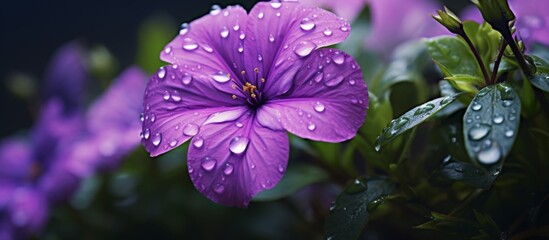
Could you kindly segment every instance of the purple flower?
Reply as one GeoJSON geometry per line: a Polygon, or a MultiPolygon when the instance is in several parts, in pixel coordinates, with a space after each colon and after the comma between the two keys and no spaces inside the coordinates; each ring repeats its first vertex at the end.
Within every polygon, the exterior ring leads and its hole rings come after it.
{"type": "MultiPolygon", "coordinates": [[[[516,0],[509,0],[509,4],[516,17],[516,21],[515,25],[519,35],[525,43],[529,45],[535,42],[538,42],[549,46],[549,16],[546,12],[546,9],[549,9],[549,2],[544,0],[521,0],[520,2],[516,0]]],[[[482,16],[477,8],[471,5],[470,7],[466,8],[462,14],[462,20],[473,20],[479,22],[483,22],[482,16]]]]}
{"type": "Polygon", "coordinates": [[[333,12],[340,16],[352,21],[359,15],[366,3],[366,0],[341,0],[337,1],[331,0],[301,0],[301,3],[305,4],[309,4],[313,5],[327,9],[333,10],[333,12]]]}
{"type": "Polygon", "coordinates": [[[352,57],[341,51],[318,48],[342,42],[348,35],[350,30],[348,22],[320,8],[310,8],[293,2],[261,2],[255,5],[249,14],[238,5],[222,9],[214,6],[210,14],[183,26],[179,34],[161,53],[161,58],[172,64],[161,68],[150,80],[145,92],[144,103],[143,144],[152,157],[164,153],[192,138],[188,153],[188,170],[195,187],[203,194],[215,202],[226,205],[245,207],[256,193],[271,188],[277,184],[285,172],[289,155],[288,131],[298,136],[318,141],[339,142],[352,138],[364,121],[368,104],[368,93],[359,66],[352,57]]]}
{"type": "Polygon", "coordinates": [[[432,18],[431,14],[442,7],[437,5],[432,0],[409,0],[405,1],[397,0],[369,0],[372,17],[372,30],[366,41],[366,47],[370,50],[382,53],[387,53],[392,51],[395,47],[404,42],[409,40],[418,39],[422,37],[432,37],[437,35],[448,34],[447,30],[432,18]]]}

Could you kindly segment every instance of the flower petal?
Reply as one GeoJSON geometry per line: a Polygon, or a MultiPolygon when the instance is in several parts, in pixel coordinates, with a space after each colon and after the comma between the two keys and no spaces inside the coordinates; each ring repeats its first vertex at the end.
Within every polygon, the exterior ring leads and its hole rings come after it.
{"type": "Polygon", "coordinates": [[[20,139],[16,138],[10,138],[2,140],[0,144],[0,167],[0,179],[17,182],[26,180],[30,174],[30,170],[32,166],[32,153],[29,145],[24,141],[20,139]]]}
{"type": "Polygon", "coordinates": [[[9,208],[9,214],[11,218],[11,223],[18,228],[25,229],[25,232],[36,233],[42,229],[49,215],[49,210],[47,201],[41,192],[35,189],[28,187],[18,187],[13,193],[9,208]]]}
{"type": "Polygon", "coordinates": [[[45,86],[44,101],[46,101],[53,97],[61,99],[64,105],[64,110],[69,111],[82,106],[84,100],[83,95],[88,77],[81,46],[76,42],[71,42],[62,46],[51,60],[49,67],[47,69],[45,76],[45,86]]]}
{"type": "Polygon", "coordinates": [[[273,131],[258,124],[253,115],[245,115],[237,121],[218,124],[210,124],[203,127],[201,133],[193,139],[188,154],[188,169],[192,180],[196,188],[205,196],[218,203],[230,206],[246,207],[251,199],[256,193],[274,187],[282,177],[285,171],[289,154],[289,144],[288,137],[285,131],[273,131]]]}
{"type": "Polygon", "coordinates": [[[322,49],[312,53],[306,60],[303,68],[296,74],[293,88],[286,94],[270,101],[258,110],[258,118],[268,119],[260,122],[264,126],[272,128],[273,122],[279,122],[285,129],[294,134],[301,137],[319,141],[336,142],[347,140],[355,136],[358,129],[364,122],[368,105],[368,92],[359,66],[352,57],[343,52],[330,49],[322,49]],[[270,123],[265,126],[264,122],[270,123]]]}
{"type": "Polygon", "coordinates": [[[239,117],[247,111],[242,102],[232,99],[230,94],[220,92],[214,87],[212,82],[200,76],[195,76],[192,80],[188,80],[185,72],[179,67],[174,69],[174,65],[161,68],[152,78],[147,86],[145,91],[142,136],[142,142],[151,156],[156,156],[182,144],[193,136],[199,133],[201,125],[214,113],[218,113],[208,121],[215,122],[231,121],[239,117]]]}
{"type": "Polygon", "coordinates": [[[224,75],[228,74],[232,77],[238,77],[241,71],[233,71],[236,69],[243,69],[243,55],[238,49],[243,44],[240,36],[246,24],[247,14],[245,10],[239,6],[231,6],[225,9],[212,9],[211,13],[188,24],[185,24],[176,38],[165,47],[161,54],[161,59],[185,69],[185,71],[194,76],[202,76],[202,78],[212,80],[213,76],[217,74],[224,75]]]}
{"type": "MultiPolygon", "coordinates": [[[[260,76],[266,78],[265,86],[261,89],[269,96],[284,93],[291,87],[295,72],[302,67],[304,57],[308,56],[312,51],[318,48],[342,42],[349,35],[350,25],[346,20],[338,17],[332,13],[317,7],[309,7],[296,2],[259,2],[251,10],[246,31],[249,36],[244,41],[244,49],[248,79],[257,79],[251,70],[257,66],[260,76]]],[[[256,82],[257,87],[262,85],[256,82]]]]}

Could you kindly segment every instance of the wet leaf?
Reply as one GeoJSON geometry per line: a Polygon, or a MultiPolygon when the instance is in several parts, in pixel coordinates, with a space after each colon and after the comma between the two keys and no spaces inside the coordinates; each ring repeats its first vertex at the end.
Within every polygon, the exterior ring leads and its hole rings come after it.
{"type": "Polygon", "coordinates": [[[542,90],[546,92],[549,92],[549,65],[547,62],[540,58],[536,56],[531,56],[537,69],[536,73],[532,76],[529,79],[532,84],[533,85],[542,90]]]}
{"type": "Polygon", "coordinates": [[[370,217],[370,213],[376,209],[383,201],[384,198],[392,192],[394,188],[394,184],[385,179],[357,179],[351,182],[337,198],[330,208],[330,212],[326,221],[325,232],[326,237],[331,240],[346,239],[355,239],[359,236],[370,217]]]}
{"type": "Polygon", "coordinates": [[[463,120],[463,131],[466,149],[470,157],[481,164],[490,165],[498,162],[506,157],[513,145],[516,137],[520,121],[521,102],[514,89],[507,84],[503,83],[497,85],[489,86],[482,89],[471,102],[466,111],[463,120]]]}
{"type": "Polygon", "coordinates": [[[330,177],[325,171],[315,166],[311,165],[299,164],[294,165],[290,165],[287,170],[284,176],[278,184],[272,189],[261,192],[255,196],[254,195],[253,201],[270,201],[280,199],[290,195],[307,186],[311,184],[321,182],[326,180],[330,177]]]}
{"type": "Polygon", "coordinates": [[[484,63],[486,68],[488,69],[490,63],[494,61],[499,51],[500,45],[500,40],[501,34],[493,29],[488,23],[479,24],[479,23],[472,21],[464,21],[464,30],[471,40],[473,44],[478,51],[484,63]]]}
{"type": "Polygon", "coordinates": [[[418,125],[431,117],[436,113],[449,105],[459,96],[459,94],[446,97],[437,98],[414,108],[404,114],[398,118],[392,120],[387,127],[384,128],[381,134],[378,138],[376,142],[376,150],[380,150],[384,145],[390,142],[403,133],[412,128],[418,125]]]}
{"type": "Polygon", "coordinates": [[[495,180],[499,175],[501,171],[501,164],[492,167],[490,171],[484,169],[476,166],[470,163],[455,161],[448,157],[444,161],[440,169],[434,174],[451,180],[463,182],[476,188],[489,189],[492,185],[495,180]]]}

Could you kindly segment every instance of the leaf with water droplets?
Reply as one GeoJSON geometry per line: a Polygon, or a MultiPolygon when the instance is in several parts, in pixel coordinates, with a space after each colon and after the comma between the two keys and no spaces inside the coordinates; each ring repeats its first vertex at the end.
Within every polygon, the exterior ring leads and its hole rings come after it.
{"type": "Polygon", "coordinates": [[[333,240],[342,239],[356,239],[360,234],[370,218],[370,214],[377,206],[383,202],[384,197],[392,193],[394,188],[394,184],[385,179],[370,179],[360,178],[351,182],[346,188],[337,198],[335,202],[333,203],[326,221],[325,228],[325,236],[333,240]]]}
{"type": "MultiPolygon", "coordinates": [[[[290,195],[298,191],[298,190],[311,184],[325,181],[329,179],[328,173],[321,169],[313,165],[297,164],[289,166],[284,176],[278,184],[274,188],[259,193],[252,199],[255,201],[271,201],[280,199],[290,195]]],[[[285,172],[284,166],[278,165],[278,172],[285,172]]]]}
{"type": "Polygon", "coordinates": [[[435,99],[416,107],[410,110],[398,118],[392,120],[387,127],[384,128],[381,134],[377,139],[375,148],[379,151],[384,145],[390,142],[408,130],[418,125],[433,116],[434,114],[443,109],[455,101],[460,94],[456,94],[451,96],[443,97],[435,99]]]}
{"type": "Polygon", "coordinates": [[[481,168],[470,163],[452,160],[453,159],[449,156],[443,163],[440,168],[432,175],[435,179],[439,177],[451,180],[463,182],[470,185],[474,187],[485,189],[489,189],[501,171],[502,164],[498,164],[492,167],[488,170],[481,168]]]}
{"type": "Polygon", "coordinates": [[[521,105],[520,99],[514,89],[508,84],[503,83],[497,85],[489,86],[482,89],[474,98],[471,102],[466,111],[463,120],[463,131],[466,149],[470,157],[479,163],[489,165],[499,162],[508,154],[514,143],[520,120],[521,105]]]}
{"type": "Polygon", "coordinates": [[[542,59],[536,56],[531,56],[536,66],[537,70],[535,74],[531,76],[529,80],[530,80],[531,84],[542,90],[546,92],[549,92],[549,64],[542,59]]]}

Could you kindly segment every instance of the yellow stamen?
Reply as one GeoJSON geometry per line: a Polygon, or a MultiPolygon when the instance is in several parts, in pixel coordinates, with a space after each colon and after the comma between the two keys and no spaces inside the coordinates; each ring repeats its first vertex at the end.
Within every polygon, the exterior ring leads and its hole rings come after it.
{"type": "Polygon", "coordinates": [[[236,85],[234,84],[230,87],[232,87],[232,89],[236,89],[236,85]]]}
{"type": "Polygon", "coordinates": [[[256,86],[251,84],[252,83],[246,82],[244,86],[243,87],[243,91],[245,92],[249,92],[251,97],[254,98],[256,97],[256,94],[254,92],[257,88],[256,86]]]}
{"type": "Polygon", "coordinates": [[[242,75],[245,75],[246,73],[245,69],[244,71],[243,69],[241,72],[242,75]]]}
{"type": "Polygon", "coordinates": [[[263,84],[266,80],[265,78],[261,78],[260,80],[263,84]]]}
{"type": "Polygon", "coordinates": [[[232,95],[232,99],[236,99],[238,97],[236,95],[232,95]]]}
{"type": "Polygon", "coordinates": [[[254,68],[254,72],[258,73],[259,71],[259,69],[258,68],[254,68]]]}

